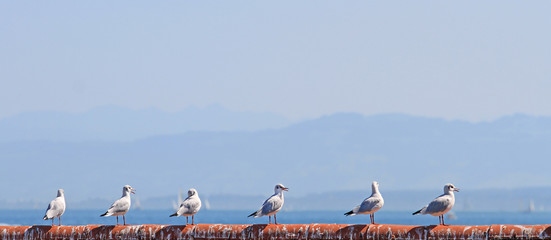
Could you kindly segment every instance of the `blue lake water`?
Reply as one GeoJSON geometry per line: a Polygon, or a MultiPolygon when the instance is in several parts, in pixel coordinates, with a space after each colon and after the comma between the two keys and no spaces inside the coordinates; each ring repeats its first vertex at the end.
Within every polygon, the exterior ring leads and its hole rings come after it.
{"type": "MultiPolygon", "coordinates": [[[[456,220],[446,218],[446,224],[461,225],[519,224],[526,225],[551,224],[551,212],[522,213],[518,212],[455,212],[456,220]]],[[[364,224],[369,223],[369,215],[349,216],[343,216],[344,211],[283,211],[278,214],[278,223],[283,224],[333,223],[342,224],[364,224]]],[[[255,218],[246,218],[253,211],[203,210],[196,214],[195,223],[248,224],[262,224],[268,222],[268,217],[255,218]]],[[[181,225],[185,224],[185,217],[167,217],[174,212],[170,210],[131,210],[126,215],[127,224],[135,225],[146,224],[181,225]]],[[[393,211],[381,211],[375,214],[375,222],[386,224],[421,225],[433,225],[438,223],[438,218],[427,215],[421,216],[412,216],[411,212],[393,211]]],[[[43,220],[44,210],[0,210],[0,225],[48,225],[52,222],[43,220]]],[[[112,225],[116,223],[116,217],[99,217],[105,210],[68,210],[62,217],[62,225],[86,225],[90,224],[105,225],[112,225]]],[[[120,222],[122,225],[122,217],[119,217],[120,222]]]]}

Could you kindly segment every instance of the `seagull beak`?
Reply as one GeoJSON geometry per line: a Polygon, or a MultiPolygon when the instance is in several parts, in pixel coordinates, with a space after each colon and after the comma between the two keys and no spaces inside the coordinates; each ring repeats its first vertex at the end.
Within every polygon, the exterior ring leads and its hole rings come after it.
{"type": "Polygon", "coordinates": [[[458,188],[454,188],[453,192],[454,191],[459,192],[460,189],[458,188]]]}
{"type": "Polygon", "coordinates": [[[136,190],[132,188],[131,190],[131,194],[132,192],[134,195],[136,190]]]}
{"type": "Polygon", "coordinates": [[[283,189],[284,191],[288,191],[288,188],[284,187],[283,189]]]}

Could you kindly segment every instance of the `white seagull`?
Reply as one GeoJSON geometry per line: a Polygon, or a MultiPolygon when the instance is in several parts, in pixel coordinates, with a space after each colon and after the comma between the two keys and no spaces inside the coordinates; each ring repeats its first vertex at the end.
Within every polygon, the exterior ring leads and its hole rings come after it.
{"type": "Polygon", "coordinates": [[[268,217],[269,215],[269,224],[271,224],[271,215],[274,215],[275,223],[276,225],[277,223],[277,219],[275,214],[281,209],[284,203],[284,198],[283,191],[288,191],[288,188],[285,187],[281,184],[277,184],[274,189],[275,193],[263,203],[262,207],[257,211],[253,213],[248,216],[249,217],[253,216],[255,218],[267,215],[268,217]]]}
{"type": "Polygon", "coordinates": [[[344,214],[345,215],[347,216],[359,214],[370,214],[371,224],[374,224],[374,213],[383,207],[384,204],[384,200],[378,189],[379,186],[378,182],[374,181],[372,183],[372,192],[371,196],[367,198],[359,205],[350,211],[344,214]]]}
{"type": "Polygon", "coordinates": [[[420,213],[424,215],[429,214],[433,216],[439,216],[439,224],[445,225],[444,220],[444,216],[442,216],[453,208],[455,202],[454,191],[460,191],[452,184],[446,184],[444,187],[444,194],[439,196],[429,203],[429,205],[425,206],[421,209],[412,214],[415,215],[420,213]]]}
{"type": "Polygon", "coordinates": [[[192,188],[188,190],[188,196],[180,205],[178,210],[174,214],[170,215],[170,217],[179,216],[186,216],[186,226],[188,223],[188,217],[192,215],[192,225],[194,225],[194,214],[195,214],[200,210],[201,206],[201,201],[196,190],[197,189],[192,188]]]}
{"type": "Polygon", "coordinates": [[[123,222],[125,226],[125,216],[126,212],[130,209],[131,203],[130,193],[136,194],[134,193],[135,189],[134,189],[129,185],[124,185],[122,193],[122,197],[114,202],[111,206],[104,214],[100,215],[101,216],[117,216],[117,225],[119,224],[118,221],[118,217],[119,215],[123,215],[123,222]]]}
{"type": "Polygon", "coordinates": [[[52,227],[54,224],[54,218],[59,218],[59,226],[61,226],[61,222],[60,217],[64,214],[66,207],[64,195],[64,190],[62,189],[58,189],[57,192],[57,197],[50,202],[43,218],[45,220],[52,219],[52,227]]]}

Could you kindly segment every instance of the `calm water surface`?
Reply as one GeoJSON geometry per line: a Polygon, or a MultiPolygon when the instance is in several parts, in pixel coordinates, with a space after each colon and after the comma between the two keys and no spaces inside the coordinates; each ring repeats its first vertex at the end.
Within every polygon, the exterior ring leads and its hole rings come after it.
{"type": "MultiPolygon", "coordinates": [[[[520,224],[524,225],[551,224],[551,212],[526,213],[514,212],[455,212],[456,219],[446,218],[446,223],[456,225],[480,225],[503,224],[520,224]]],[[[369,223],[369,216],[365,215],[347,217],[342,214],[346,211],[283,211],[278,214],[278,223],[287,224],[326,223],[351,224],[364,224],[369,223]]],[[[252,211],[206,210],[202,210],[195,216],[195,223],[248,224],[262,224],[268,221],[268,217],[255,218],[246,218],[252,211]]],[[[170,210],[131,210],[126,215],[127,224],[135,225],[142,224],[185,225],[185,217],[167,217],[174,212],[170,210]]],[[[0,210],[0,225],[47,225],[52,222],[43,220],[44,210],[0,210]]],[[[107,225],[112,225],[116,223],[116,217],[99,217],[105,210],[68,210],[62,217],[62,225],[86,225],[90,224],[107,225]]],[[[381,211],[375,215],[376,223],[412,225],[432,225],[438,223],[438,218],[430,216],[412,216],[411,212],[391,211],[381,211]]],[[[122,225],[122,217],[119,220],[122,225]]]]}

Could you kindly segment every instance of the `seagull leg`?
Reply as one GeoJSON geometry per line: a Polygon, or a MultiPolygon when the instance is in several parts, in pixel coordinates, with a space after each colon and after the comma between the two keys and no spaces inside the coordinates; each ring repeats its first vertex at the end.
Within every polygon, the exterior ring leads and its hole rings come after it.
{"type": "Polygon", "coordinates": [[[444,222],[444,215],[442,215],[442,225],[446,226],[444,222]]]}
{"type": "Polygon", "coordinates": [[[118,220],[118,216],[116,216],[117,221],[117,225],[119,225],[118,220]]]}
{"type": "Polygon", "coordinates": [[[277,225],[278,224],[277,221],[276,214],[274,214],[275,224],[277,225]]]}
{"type": "Polygon", "coordinates": [[[54,226],[54,218],[52,218],[52,226],[54,226]]]}
{"type": "Polygon", "coordinates": [[[194,225],[194,215],[192,215],[192,225],[194,225]]]}
{"type": "Polygon", "coordinates": [[[61,226],[61,217],[59,217],[59,226],[61,226]]]}
{"type": "Polygon", "coordinates": [[[123,224],[126,225],[125,222],[125,215],[123,215],[123,224]]]}
{"type": "Polygon", "coordinates": [[[271,224],[271,216],[269,216],[269,224],[271,224]]]}

